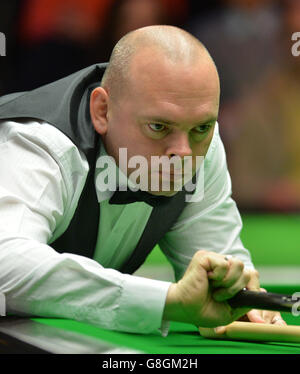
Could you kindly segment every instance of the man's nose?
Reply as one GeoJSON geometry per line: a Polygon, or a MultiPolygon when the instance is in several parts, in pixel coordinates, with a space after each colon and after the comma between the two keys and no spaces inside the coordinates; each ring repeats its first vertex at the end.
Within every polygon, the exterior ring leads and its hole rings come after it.
{"type": "Polygon", "coordinates": [[[192,150],[190,145],[189,138],[188,134],[184,133],[176,133],[178,134],[173,134],[171,138],[168,139],[167,149],[166,150],[165,154],[170,157],[174,156],[178,156],[182,158],[186,156],[192,155],[192,150]]]}

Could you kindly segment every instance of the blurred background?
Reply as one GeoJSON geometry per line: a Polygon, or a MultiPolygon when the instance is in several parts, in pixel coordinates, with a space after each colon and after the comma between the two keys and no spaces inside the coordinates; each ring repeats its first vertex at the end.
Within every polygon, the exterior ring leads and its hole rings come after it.
{"type": "Polygon", "coordinates": [[[292,55],[292,34],[300,30],[300,0],[222,0],[215,1],[179,0],[0,0],[0,32],[5,33],[7,46],[6,57],[1,57],[0,95],[32,89],[62,77],[93,63],[107,61],[114,45],[125,33],[140,27],[153,24],[168,24],[180,26],[190,32],[205,44],[214,59],[220,74],[222,91],[219,121],[221,134],[226,148],[229,168],[233,184],[233,195],[244,218],[245,226],[243,233],[247,245],[254,248],[254,260],[262,264],[272,261],[278,264],[300,265],[299,241],[300,207],[300,58],[292,55]]]}

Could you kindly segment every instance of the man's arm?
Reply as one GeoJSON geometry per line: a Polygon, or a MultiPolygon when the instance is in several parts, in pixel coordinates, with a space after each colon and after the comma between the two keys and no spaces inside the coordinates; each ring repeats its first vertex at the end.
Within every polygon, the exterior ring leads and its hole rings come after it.
{"type": "Polygon", "coordinates": [[[55,251],[47,244],[57,235],[71,218],[83,185],[86,173],[85,164],[75,147],[52,126],[32,123],[24,125],[1,123],[0,132],[0,292],[4,293],[6,298],[7,312],[20,315],[33,315],[74,319],[94,324],[107,329],[145,333],[155,331],[160,328],[165,300],[170,283],[145,279],[124,274],[112,269],[106,269],[93,260],[68,253],[60,254],[55,251]]]}

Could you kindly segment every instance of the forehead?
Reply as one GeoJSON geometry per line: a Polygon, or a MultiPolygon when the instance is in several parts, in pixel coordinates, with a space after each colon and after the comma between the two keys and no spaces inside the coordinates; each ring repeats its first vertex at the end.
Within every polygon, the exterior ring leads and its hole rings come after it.
{"type": "Polygon", "coordinates": [[[129,87],[129,96],[132,102],[144,109],[155,110],[159,109],[167,114],[168,112],[181,114],[186,116],[186,112],[196,116],[217,116],[219,104],[219,78],[215,67],[212,61],[208,59],[203,59],[192,63],[184,62],[174,62],[170,60],[162,54],[156,54],[155,56],[147,51],[147,53],[143,53],[136,57],[133,61],[130,68],[129,87]]]}

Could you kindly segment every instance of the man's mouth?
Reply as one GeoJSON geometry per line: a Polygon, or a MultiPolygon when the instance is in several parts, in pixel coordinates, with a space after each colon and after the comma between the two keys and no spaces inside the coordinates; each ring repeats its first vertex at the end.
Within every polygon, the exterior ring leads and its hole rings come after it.
{"type": "Polygon", "coordinates": [[[174,171],[170,172],[160,171],[156,172],[163,178],[173,180],[183,180],[190,177],[190,178],[193,177],[189,174],[191,173],[185,173],[181,170],[179,171],[174,171]]]}

